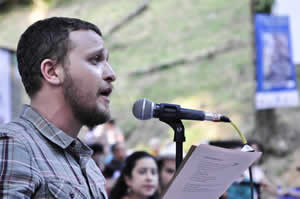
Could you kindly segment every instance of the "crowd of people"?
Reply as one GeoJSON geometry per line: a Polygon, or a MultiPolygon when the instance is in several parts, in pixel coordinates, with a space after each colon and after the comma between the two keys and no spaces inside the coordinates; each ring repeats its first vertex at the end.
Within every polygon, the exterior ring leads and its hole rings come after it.
{"type": "Polygon", "coordinates": [[[155,199],[164,192],[175,172],[175,156],[164,156],[160,154],[151,154],[145,151],[137,151],[127,154],[125,140],[115,127],[110,115],[110,95],[113,90],[113,83],[117,78],[109,62],[109,54],[104,42],[100,29],[95,25],[89,22],[74,18],[58,17],[52,17],[36,22],[27,28],[20,38],[17,49],[17,55],[18,67],[23,84],[31,102],[24,106],[19,116],[9,123],[0,125],[0,198],[78,198],[117,199],[155,199]],[[79,131],[84,125],[93,130],[96,125],[103,129],[97,133],[88,133],[86,142],[78,138],[79,131]]]}
{"type": "MultiPolygon", "coordinates": [[[[167,153],[155,154],[150,151],[136,151],[129,153],[128,152],[125,142],[121,141],[115,142],[107,147],[101,140],[95,139],[93,143],[89,143],[90,148],[94,151],[92,157],[96,164],[98,165],[106,180],[105,188],[109,198],[112,199],[146,199],[144,198],[154,199],[158,198],[166,189],[176,170],[175,153],[167,153]],[[105,151],[103,148],[109,148],[109,151],[105,151]]],[[[92,132],[89,132],[87,136],[91,136],[92,132]]],[[[95,131],[94,134],[98,134],[95,131]]],[[[83,139],[87,141],[89,139],[83,139]]]]}
{"type": "MultiPolygon", "coordinates": [[[[161,151],[159,144],[150,142],[149,145],[153,147],[148,152],[144,151],[137,151],[130,154],[127,151],[124,140],[112,142],[109,146],[110,147],[104,146],[108,142],[103,142],[99,139],[92,139],[98,143],[89,145],[94,150],[94,154],[93,158],[98,165],[107,181],[106,186],[106,190],[109,195],[109,198],[114,199],[121,198],[119,199],[144,198],[156,198],[166,190],[176,171],[175,148],[167,149],[168,153],[161,151]],[[104,148],[109,148],[109,153],[103,151],[104,148]],[[102,154],[97,154],[99,150],[102,154]]],[[[266,192],[275,198],[282,198],[289,195],[295,197],[296,197],[296,193],[284,193],[277,189],[265,175],[260,166],[261,160],[252,165],[252,171],[254,191],[254,199],[258,199],[261,198],[261,192],[266,192]]],[[[233,183],[221,197],[223,199],[251,199],[251,188],[249,172],[247,169],[242,176],[233,183]]],[[[207,144],[226,148],[230,148],[234,150],[240,150],[243,145],[241,141],[233,140],[229,140],[225,141],[212,141],[207,144]]],[[[256,151],[263,151],[263,147],[256,141],[249,141],[250,146],[256,151]]],[[[87,138],[93,134],[97,135],[100,134],[105,137],[106,132],[102,133],[95,131],[88,132],[87,138]]],[[[118,130],[118,135],[122,135],[122,131],[117,126],[113,127],[118,130]]],[[[104,126],[102,129],[106,129],[104,126]]]]}
{"type": "MultiPolygon", "coordinates": [[[[124,142],[118,142],[110,146],[113,158],[109,161],[105,162],[104,169],[101,167],[104,175],[107,181],[106,190],[110,199],[122,199],[157,198],[166,191],[176,171],[175,147],[173,153],[163,153],[155,146],[155,152],[152,152],[154,150],[149,150],[150,152],[142,151],[138,151],[128,154],[124,142]]],[[[289,198],[293,199],[299,197],[299,194],[294,191],[292,192],[284,192],[280,190],[274,185],[270,181],[265,175],[260,166],[261,160],[260,160],[252,165],[252,171],[254,191],[254,199],[260,199],[263,191],[274,198],[281,199],[289,198]]],[[[251,199],[251,188],[249,172],[247,169],[244,174],[231,185],[221,197],[221,199],[251,199]]],[[[239,141],[233,140],[227,141],[212,141],[208,144],[226,148],[230,148],[234,150],[240,150],[243,144],[239,141]]],[[[263,151],[262,146],[256,141],[250,141],[249,143],[255,151],[263,151]]],[[[101,157],[102,160],[108,160],[104,157],[101,157]]],[[[98,158],[94,159],[97,163],[98,158]]],[[[99,142],[98,146],[102,146],[99,142]]],[[[102,156],[106,156],[103,152],[102,156]]],[[[90,147],[93,148],[95,144],[90,147]]]]}

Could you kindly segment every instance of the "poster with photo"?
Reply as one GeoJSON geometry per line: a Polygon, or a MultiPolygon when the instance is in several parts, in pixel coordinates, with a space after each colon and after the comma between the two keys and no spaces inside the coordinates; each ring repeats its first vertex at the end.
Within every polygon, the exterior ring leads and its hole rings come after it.
{"type": "Polygon", "coordinates": [[[10,121],[11,117],[11,97],[10,74],[11,56],[10,52],[4,49],[0,49],[0,75],[1,73],[0,83],[0,124],[3,123],[10,121]]]}
{"type": "Polygon", "coordinates": [[[295,67],[292,60],[292,52],[289,25],[289,16],[274,16],[263,14],[258,14],[255,16],[256,42],[256,78],[257,82],[256,93],[256,109],[265,109],[281,107],[297,106],[299,103],[295,67]]]}

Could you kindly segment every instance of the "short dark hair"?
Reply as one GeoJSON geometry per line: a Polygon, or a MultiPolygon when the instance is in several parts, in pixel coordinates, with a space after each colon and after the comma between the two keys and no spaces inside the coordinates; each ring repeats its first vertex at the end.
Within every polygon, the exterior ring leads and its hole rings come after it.
{"type": "Polygon", "coordinates": [[[17,47],[17,54],[18,68],[26,91],[29,97],[33,97],[40,89],[42,85],[41,86],[42,73],[41,75],[40,65],[43,60],[47,58],[55,60],[58,63],[64,64],[66,60],[65,59],[69,49],[71,48],[69,40],[69,33],[73,31],[80,30],[92,30],[101,36],[103,36],[99,28],[95,25],[91,23],[78,19],[74,18],[58,17],[53,17],[42,20],[36,22],[27,28],[27,30],[22,34],[17,47]]]}
{"type": "Polygon", "coordinates": [[[103,145],[98,143],[95,143],[88,146],[93,150],[94,155],[95,153],[99,153],[103,154],[104,152],[103,145]]]}
{"type": "Polygon", "coordinates": [[[112,145],[111,146],[111,152],[114,153],[118,150],[119,145],[123,144],[120,142],[118,142],[112,145]]]}

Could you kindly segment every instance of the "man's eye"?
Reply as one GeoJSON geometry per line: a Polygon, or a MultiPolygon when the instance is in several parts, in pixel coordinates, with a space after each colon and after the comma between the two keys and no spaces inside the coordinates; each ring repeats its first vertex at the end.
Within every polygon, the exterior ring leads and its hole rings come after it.
{"type": "Polygon", "coordinates": [[[101,58],[103,57],[98,55],[93,57],[90,59],[90,62],[93,64],[98,64],[98,62],[102,61],[103,58],[101,58]]]}

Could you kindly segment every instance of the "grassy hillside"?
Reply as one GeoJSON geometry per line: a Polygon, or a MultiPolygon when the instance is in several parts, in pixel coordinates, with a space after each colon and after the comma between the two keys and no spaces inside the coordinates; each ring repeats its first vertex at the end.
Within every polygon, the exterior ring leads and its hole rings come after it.
{"type": "MultiPolygon", "coordinates": [[[[199,1],[180,1],[166,0],[164,1],[152,1],[150,9],[139,18],[113,36],[109,41],[110,45],[122,47],[113,49],[111,56],[112,64],[119,76],[114,99],[114,112],[123,125],[123,129],[127,132],[134,133],[130,140],[133,144],[139,142],[147,137],[164,137],[173,132],[167,126],[155,120],[143,122],[136,121],[131,114],[131,108],[136,99],[143,97],[148,98],[155,102],[179,103],[184,107],[224,112],[231,116],[239,123],[244,111],[248,111],[247,105],[251,110],[252,94],[252,86],[253,69],[251,65],[251,51],[249,47],[226,53],[213,59],[178,66],[165,71],[137,77],[128,77],[128,72],[144,69],[155,64],[162,63],[198,53],[222,46],[229,40],[240,40],[250,42],[250,30],[248,4],[241,1],[222,2],[218,1],[207,1],[199,3],[199,1]]],[[[224,135],[234,135],[232,128],[227,126],[195,122],[186,122],[187,147],[193,141],[195,143],[204,138],[214,138],[224,135]]]]}
{"type": "MultiPolygon", "coordinates": [[[[128,143],[133,147],[139,145],[147,147],[149,138],[155,137],[166,138],[173,134],[169,127],[156,120],[142,122],[135,119],[131,113],[132,104],[138,99],[144,97],[156,102],[177,103],[184,107],[224,113],[231,117],[240,127],[243,132],[251,131],[251,121],[244,125],[242,116],[252,111],[253,79],[253,67],[251,63],[251,33],[248,2],[237,0],[224,1],[212,0],[204,0],[200,2],[196,0],[183,1],[177,0],[166,0],[162,1],[151,1],[148,9],[140,16],[105,40],[110,51],[111,64],[119,77],[115,85],[115,91],[112,97],[113,115],[128,137],[128,143]],[[162,63],[205,52],[210,49],[220,48],[231,40],[246,42],[245,47],[227,52],[212,58],[176,66],[160,72],[135,77],[128,74],[137,70],[146,69],[154,64],[162,63]]],[[[87,0],[83,1],[75,0],[58,5],[36,4],[31,7],[19,8],[13,10],[0,16],[0,45],[15,48],[20,33],[33,21],[39,19],[34,16],[60,16],[79,17],[98,24],[104,33],[114,24],[141,4],[141,0],[87,0]]],[[[234,130],[227,124],[214,124],[203,122],[184,122],[186,130],[187,141],[185,147],[198,143],[204,139],[212,139],[236,136],[234,130]]]]}

